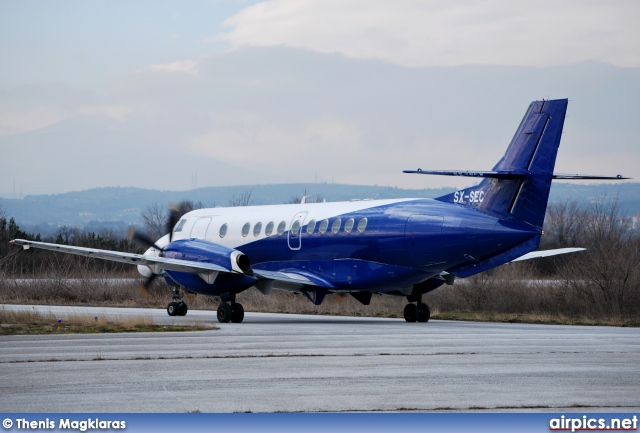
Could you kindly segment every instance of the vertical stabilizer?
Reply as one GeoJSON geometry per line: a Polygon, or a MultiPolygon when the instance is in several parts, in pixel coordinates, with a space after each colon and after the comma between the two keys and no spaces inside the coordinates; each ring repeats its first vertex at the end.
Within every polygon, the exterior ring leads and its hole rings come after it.
{"type": "Polygon", "coordinates": [[[508,218],[513,217],[541,229],[543,223],[558,149],[561,137],[568,99],[546,101],[534,101],[530,105],[505,154],[490,172],[461,172],[457,175],[480,177],[485,178],[479,185],[438,198],[438,200],[466,205],[500,218],[508,218]]]}

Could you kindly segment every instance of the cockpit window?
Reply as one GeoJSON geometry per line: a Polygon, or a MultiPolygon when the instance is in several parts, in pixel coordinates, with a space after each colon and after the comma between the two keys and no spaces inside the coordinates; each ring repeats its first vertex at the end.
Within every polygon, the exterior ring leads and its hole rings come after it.
{"type": "Polygon", "coordinates": [[[174,230],[174,232],[181,232],[184,225],[185,225],[186,221],[186,219],[181,219],[176,226],[174,230]]]}

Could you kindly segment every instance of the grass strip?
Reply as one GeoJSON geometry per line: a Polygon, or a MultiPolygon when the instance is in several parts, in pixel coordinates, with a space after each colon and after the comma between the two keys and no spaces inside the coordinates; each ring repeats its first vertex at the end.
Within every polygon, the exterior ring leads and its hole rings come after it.
{"type": "Polygon", "coordinates": [[[73,315],[60,319],[51,314],[42,314],[32,311],[12,311],[5,309],[0,309],[0,335],[62,334],[79,334],[149,332],[177,332],[198,331],[220,329],[214,325],[205,323],[178,325],[165,325],[155,324],[151,316],[121,317],[95,317],[83,315],[73,315]]]}

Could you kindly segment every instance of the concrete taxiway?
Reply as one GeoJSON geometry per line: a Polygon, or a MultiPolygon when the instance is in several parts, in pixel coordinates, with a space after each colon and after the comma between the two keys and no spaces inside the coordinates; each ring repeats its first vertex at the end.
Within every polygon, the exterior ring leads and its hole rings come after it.
{"type": "Polygon", "coordinates": [[[1,306],[14,309],[35,309],[65,318],[68,314],[106,315],[112,318],[134,315],[151,316],[156,323],[213,322],[221,329],[200,332],[26,336],[0,336],[0,407],[7,412],[209,412],[471,410],[607,411],[637,411],[640,407],[640,328],[587,327],[435,321],[409,324],[399,319],[358,318],[248,313],[243,324],[217,324],[214,311],[190,311],[186,317],[168,317],[165,310],[64,307],[1,306]]]}

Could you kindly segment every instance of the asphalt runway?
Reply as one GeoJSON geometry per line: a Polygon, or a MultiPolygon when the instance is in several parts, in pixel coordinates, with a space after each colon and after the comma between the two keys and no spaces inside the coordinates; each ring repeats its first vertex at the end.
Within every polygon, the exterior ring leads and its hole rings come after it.
{"type": "Polygon", "coordinates": [[[640,407],[640,328],[587,327],[435,321],[409,324],[399,319],[387,319],[247,313],[243,324],[217,324],[214,311],[192,311],[184,318],[170,318],[164,310],[64,307],[2,306],[0,308],[49,310],[62,320],[70,314],[105,315],[114,318],[135,315],[151,316],[156,323],[214,322],[219,330],[179,333],[86,334],[43,336],[0,336],[0,408],[6,412],[164,412],[455,411],[508,411],[637,412],[640,407]]]}

